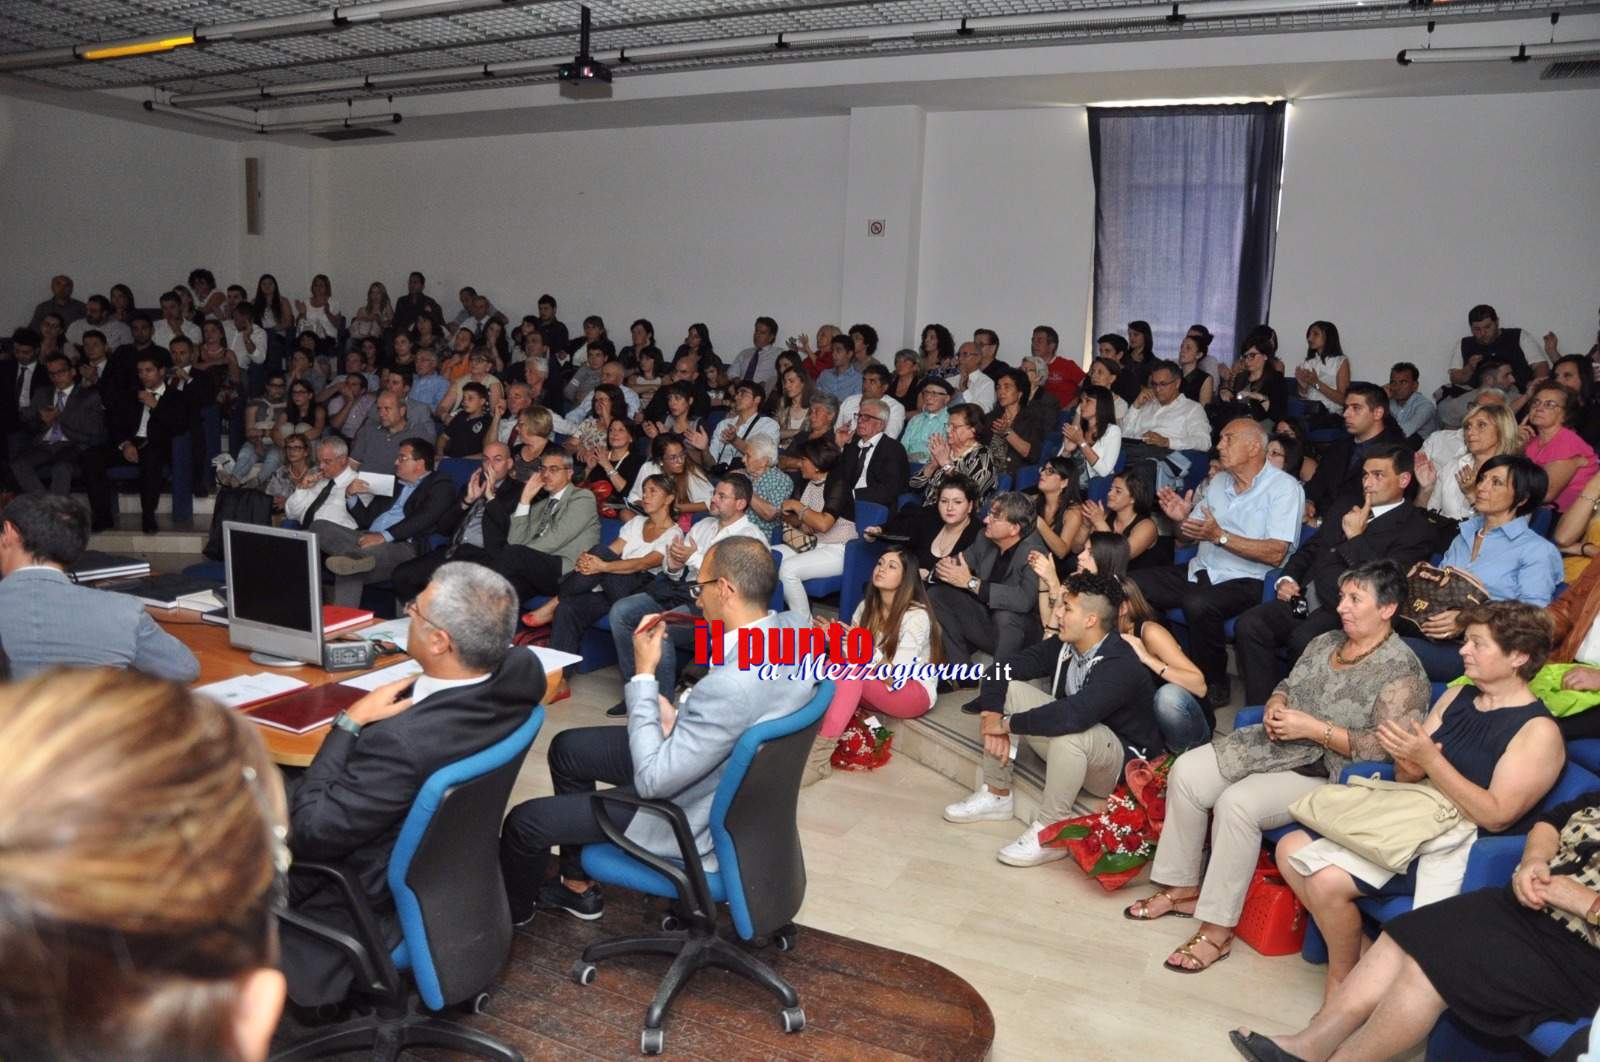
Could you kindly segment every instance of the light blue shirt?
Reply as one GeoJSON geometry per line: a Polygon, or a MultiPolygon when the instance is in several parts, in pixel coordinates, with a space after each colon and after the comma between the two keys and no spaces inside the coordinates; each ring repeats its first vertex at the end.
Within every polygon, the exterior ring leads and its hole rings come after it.
{"type": "Polygon", "coordinates": [[[1480,513],[1463,522],[1460,533],[1444,554],[1440,566],[1457,568],[1469,573],[1481,582],[1495,600],[1515,600],[1543,608],[1549,604],[1563,576],[1562,558],[1556,546],[1532,530],[1526,516],[1518,517],[1487,533],[1475,561],[1471,559],[1473,543],[1485,520],[1480,513]]]}
{"type": "Polygon", "coordinates": [[[405,518],[404,505],[421,480],[407,484],[396,480],[401,489],[398,495],[387,509],[375,519],[368,531],[381,534],[386,541],[393,542],[393,537],[388,530],[405,518]]]}
{"type": "Polygon", "coordinates": [[[1424,438],[1440,428],[1440,423],[1435,403],[1420,392],[1413,393],[1409,401],[1402,405],[1391,400],[1389,407],[1390,414],[1406,437],[1418,435],[1424,438]]]}
{"type": "Polygon", "coordinates": [[[910,418],[903,429],[900,440],[908,455],[917,462],[926,462],[930,457],[928,443],[929,438],[935,434],[946,434],[948,430],[948,407],[935,414],[920,412],[910,418]]]}
{"type": "Polygon", "coordinates": [[[817,380],[817,387],[841,401],[852,395],[860,394],[862,390],[862,372],[852,365],[842,373],[832,367],[824,371],[817,380]]]}
{"type": "Polygon", "coordinates": [[[411,397],[427,406],[429,410],[435,409],[449,391],[451,382],[437,372],[425,376],[419,375],[413,377],[411,397]]]}
{"type": "MultiPolygon", "coordinates": [[[[1286,542],[1291,553],[1298,543],[1305,501],[1303,487],[1297,479],[1267,463],[1244,492],[1240,494],[1233,476],[1225,471],[1211,478],[1203,498],[1194,508],[1194,515],[1202,515],[1202,506],[1213,514],[1224,533],[1252,539],[1263,539],[1286,542]]],[[[1203,570],[1212,584],[1243,578],[1262,579],[1274,565],[1247,559],[1216,543],[1202,542],[1188,568],[1190,582],[1203,570]]]]}

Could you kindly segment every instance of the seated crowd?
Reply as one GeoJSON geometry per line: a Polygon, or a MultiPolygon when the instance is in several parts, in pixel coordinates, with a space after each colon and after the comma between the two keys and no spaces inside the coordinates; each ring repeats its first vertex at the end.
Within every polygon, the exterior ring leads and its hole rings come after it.
{"type": "MultiPolygon", "coordinates": [[[[1401,782],[1427,781],[1458,808],[1466,833],[1528,835],[1511,889],[1458,896],[1462,873],[1425,854],[1386,872],[1310,829],[1281,837],[1276,860],[1329,944],[1326,1004],[1306,1030],[1278,1040],[1240,1029],[1233,1041],[1248,1058],[1379,1057],[1418,1042],[1444,1008],[1492,1036],[1592,1014],[1600,1001],[1600,858],[1593,843],[1600,793],[1548,807],[1572,741],[1599,735],[1600,611],[1600,458],[1600,348],[1570,356],[1474,307],[1444,384],[1426,398],[1415,365],[1395,362],[1384,385],[1362,381],[1329,320],[1310,324],[1305,359],[1288,371],[1271,327],[1250,330],[1230,366],[1197,324],[1165,361],[1145,321],[1100,337],[1087,373],[1042,325],[1015,366],[990,328],[959,344],[942,324],[886,359],[871,325],[825,326],[780,346],[777,321],[758,316],[748,346],[724,360],[698,322],[668,359],[643,318],[620,349],[594,315],[572,334],[548,294],[516,323],[470,287],[450,321],[416,272],[394,304],[380,282],[347,318],[320,274],[304,300],[289,300],[266,275],[251,296],[198,270],[145,314],[128,294],[76,303],[68,277],[13,336],[0,373],[12,388],[0,434],[16,499],[0,527],[1,644],[17,678],[54,664],[122,665],[192,681],[194,661],[149,622],[132,616],[80,655],[49,638],[40,603],[78,593],[61,575],[114,513],[117,467],[133,468],[148,531],[180,436],[192,439],[197,481],[270,496],[274,512],[317,535],[336,603],[405,613],[422,678],[378,689],[349,709],[283,804],[295,855],[349,866],[396,934],[384,871],[406,809],[431,771],[513,731],[548,692],[536,659],[506,650],[520,623],[571,653],[605,620],[625,686],[610,714],[628,722],[563,731],[548,752],[555,794],[518,804],[505,821],[499,854],[514,921],[544,910],[598,919],[605,901],[580,861],[582,844],[603,840],[587,796],[600,783],[678,802],[703,855],[715,787],[738,735],[809,701],[816,679],[795,666],[765,684],[740,668],[686,668],[695,628],[653,618],[677,612],[743,629],[829,626],[813,597],[850,591],[848,624],[869,630],[876,664],[1000,664],[981,679],[842,680],[808,759],[803,785],[827,776],[838,739],[859,711],[914,719],[950,692],[976,720],[984,767],[978,791],[943,809],[949,822],[1012,821],[1018,748],[1044,760],[1044,789],[1028,827],[997,858],[1023,868],[1064,858],[1043,830],[1120,784],[1127,760],[1175,754],[1150,895],[1125,909],[1128,920],[1197,919],[1165,965],[1193,975],[1228,957],[1264,837],[1356,763],[1387,761],[1401,782]],[[1369,951],[1357,899],[1405,895],[1425,906],[1390,923],[1369,951]],[[1223,732],[1216,712],[1234,705],[1229,644],[1246,705],[1264,705],[1262,721],[1223,732]],[[1414,608],[1428,578],[1467,586],[1446,608],[1414,608]],[[213,410],[229,443],[207,454],[213,410]],[[89,511],[66,498],[81,481],[89,511]],[[1552,976],[1555,959],[1584,976],[1552,976]]],[[[288,934],[280,957],[292,1000],[307,1007],[343,999],[350,979],[338,955],[288,934]]],[[[657,820],[616,811],[614,825],[643,847],[670,856],[677,842],[657,820]]],[[[337,905],[312,890],[292,894],[293,906],[337,920],[337,905]]],[[[244,1044],[257,1033],[242,1002],[225,1032],[244,1044]]],[[[249,949],[228,953],[241,977],[270,957],[249,949]]],[[[9,695],[48,715],[42,687],[24,685],[9,695]]],[[[266,789],[252,795],[268,822],[284,813],[266,789]]],[[[270,1003],[273,984],[244,979],[245,988],[270,1003]]]]}

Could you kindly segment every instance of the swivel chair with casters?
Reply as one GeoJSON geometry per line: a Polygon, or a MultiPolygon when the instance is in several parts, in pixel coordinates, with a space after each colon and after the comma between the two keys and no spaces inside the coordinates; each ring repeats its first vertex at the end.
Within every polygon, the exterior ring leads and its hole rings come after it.
{"type": "Polygon", "coordinates": [[[622,937],[590,944],[574,967],[572,977],[580,985],[593,984],[601,959],[642,952],[674,956],[647,1012],[640,1045],[643,1054],[660,1054],[664,1045],[663,1023],[670,1004],[701,967],[720,966],[767,988],[781,1001],[784,1032],[803,1030],[806,1018],[794,989],[764,962],[718,932],[717,904],[727,904],[735,930],[742,941],[770,941],[782,952],[794,947],[798,930],[791,921],[803,902],[806,878],[796,819],[799,784],[805,761],[834,692],[834,682],[822,681],[809,703],[786,716],[754,725],[735,744],[713,802],[709,822],[718,869],[708,871],[699,855],[685,814],[673,803],[604,790],[593,795],[596,820],[611,843],[583,847],[582,865],[593,880],[675,900],[677,913],[666,917],[659,933],[622,937]],[[605,813],[608,802],[634,808],[637,814],[661,815],[671,823],[681,858],[665,860],[628,840],[605,813]]]}
{"type": "Polygon", "coordinates": [[[488,989],[509,957],[513,931],[498,859],[499,826],[522,761],[544,722],[544,708],[538,705],[519,728],[489,748],[435,771],[422,786],[405,820],[388,864],[388,881],[404,937],[391,951],[357,881],[338,868],[297,861],[292,872],[314,874],[331,880],[358,928],[355,936],[291,910],[278,913],[285,931],[309,933],[342,952],[357,975],[353,992],[374,1001],[375,1009],[325,1029],[272,1055],[274,1062],[315,1058],[370,1047],[373,1059],[390,1062],[407,1046],[436,1046],[507,1062],[523,1062],[520,1052],[481,1032],[431,1014],[457,1005],[481,1013],[488,989]],[[425,1011],[419,1010],[399,975],[408,970],[425,1011]]]}

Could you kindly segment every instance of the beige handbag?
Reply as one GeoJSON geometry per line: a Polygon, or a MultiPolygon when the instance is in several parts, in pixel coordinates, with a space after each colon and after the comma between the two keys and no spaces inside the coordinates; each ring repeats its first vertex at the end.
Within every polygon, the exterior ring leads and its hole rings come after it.
{"type": "Polygon", "coordinates": [[[1346,784],[1320,786],[1296,800],[1287,810],[1296,820],[1368,861],[1396,873],[1404,872],[1420,847],[1457,826],[1461,813],[1451,800],[1428,783],[1405,783],[1357,776],[1350,778],[1346,784]]]}

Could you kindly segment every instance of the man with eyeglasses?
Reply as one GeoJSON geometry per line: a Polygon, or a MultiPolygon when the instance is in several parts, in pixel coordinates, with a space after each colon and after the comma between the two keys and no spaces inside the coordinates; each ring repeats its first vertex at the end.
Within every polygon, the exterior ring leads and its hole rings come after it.
{"type": "Polygon", "coordinates": [[[39,471],[49,469],[51,494],[69,494],[73,472],[80,466],[83,452],[106,442],[105,413],[99,396],[93,388],[79,386],[72,364],[63,353],[46,358],[45,366],[52,388],[46,397],[29,408],[23,415],[23,432],[29,439],[11,461],[12,471],[22,491],[28,492],[44,490],[39,471]]]}
{"type": "Polygon", "coordinates": [[[994,410],[996,399],[995,382],[982,368],[982,356],[976,343],[969,341],[959,347],[957,353],[958,376],[952,378],[952,384],[958,392],[957,402],[977,405],[986,415],[994,410]]]}
{"type": "MultiPolygon", "coordinates": [[[[768,611],[777,576],[765,542],[734,536],[711,547],[691,584],[706,620],[723,623],[726,664],[711,665],[692,693],[674,700],[658,682],[661,658],[672,656],[672,632],[686,628],[666,623],[649,624],[630,636],[624,708],[629,724],[567,729],[552,741],[548,757],[555,795],[521,803],[508,814],[501,833],[500,858],[513,924],[524,924],[539,910],[564,911],[582,920],[600,919],[605,908],[601,890],[582,869],[582,845],[605,842],[590,801],[598,783],[619,787],[617,793],[670,801],[682,812],[701,857],[713,851],[709,825],[712,804],[735,743],[752,725],[794,713],[814,695],[816,685],[793,665],[777,665],[766,682],[736,664],[740,628],[799,628],[799,617],[768,611]],[[560,846],[559,878],[547,879],[552,847],[560,846]]],[[[671,823],[655,814],[635,814],[632,808],[607,803],[605,812],[630,841],[663,858],[681,858],[671,823]]]]}
{"type": "Polygon", "coordinates": [[[492,557],[491,566],[515,586],[521,598],[557,594],[560,580],[573,569],[578,556],[598,544],[601,532],[594,493],[573,483],[573,457],[563,452],[548,449],[541,455],[537,476],[531,477],[521,490],[518,504],[509,523],[506,545],[492,557]]]}
{"type": "MultiPolygon", "coordinates": [[[[634,633],[644,617],[663,610],[684,610],[699,614],[693,588],[706,556],[713,546],[728,539],[745,537],[757,540],[767,550],[767,536],[749,519],[748,512],[753,490],[750,480],[743,476],[730,476],[717,483],[707,504],[709,516],[692,524],[688,532],[667,545],[662,570],[643,591],[616,602],[610,609],[609,619],[621,674],[628,676],[635,674],[634,633]]],[[[676,625],[662,644],[660,658],[653,667],[659,689],[674,689],[677,675],[677,649],[692,649],[693,631],[676,625]]],[[[606,713],[616,718],[627,714],[626,702],[619,702],[606,713]]]]}
{"type": "Polygon", "coordinates": [[[1312,522],[1325,514],[1342,516],[1351,506],[1361,504],[1364,460],[1371,454],[1406,442],[1402,432],[1389,416],[1389,398],[1383,389],[1371,383],[1357,382],[1347,386],[1343,414],[1347,436],[1329,445],[1319,461],[1317,471],[1305,487],[1306,502],[1305,519],[1312,522]]]}
{"type": "Polygon", "coordinates": [[[392,496],[376,496],[365,480],[357,478],[346,490],[358,499],[351,512],[358,528],[354,531],[319,532],[319,547],[330,554],[325,564],[336,576],[332,603],[346,607],[358,607],[365,584],[388,580],[398,566],[425,553],[432,535],[442,532],[456,501],[455,484],[448,474],[434,471],[435,448],[425,440],[414,438],[402,442],[393,461],[395,476],[392,496]]]}
{"type": "MultiPolygon", "coordinates": [[[[849,396],[840,402],[837,422],[841,427],[853,425],[863,402],[870,400],[886,399],[893,377],[889,368],[873,361],[862,372],[862,388],[859,394],[849,396]]],[[[891,438],[899,439],[905,426],[905,407],[898,401],[887,401],[887,423],[884,429],[891,438]]]]}
{"type": "Polygon", "coordinates": [[[899,405],[881,398],[862,400],[856,417],[853,443],[843,429],[839,429],[835,440],[841,440],[842,452],[838,463],[829,476],[837,475],[851,486],[855,500],[876,503],[893,512],[900,494],[906,491],[910,476],[909,461],[903,446],[886,432],[889,407],[899,405]]]}

